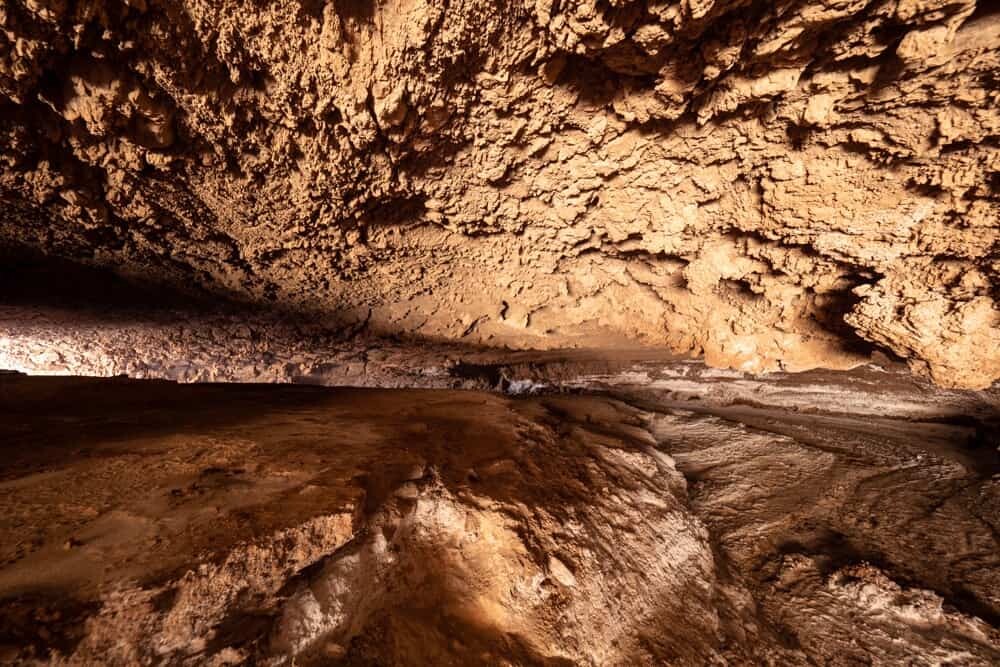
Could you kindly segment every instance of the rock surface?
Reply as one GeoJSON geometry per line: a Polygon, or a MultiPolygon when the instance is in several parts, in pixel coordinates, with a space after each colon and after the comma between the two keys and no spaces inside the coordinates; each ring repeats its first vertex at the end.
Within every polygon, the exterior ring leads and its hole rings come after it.
{"type": "Polygon", "coordinates": [[[514,347],[604,346],[629,342],[703,355],[709,364],[750,371],[849,367],[864,361],[862,339],[900,357],[941,385],[982,389],[1000,377],[1000,196],[999,17],[990,3],[967,0],[679,0],[502,0],[280,0],[268,3],[191,0],[13,0],[0,8],[0,244],[15,252],[32,249],[116,268],[126,274],[311,313],[321,321],[378,333],[514,347]]]}
{"type": "MultiPolygon", "coordinates": [[[[681,399],[633,375],[607,384],[614,396],[545,396],[517,399],[479,392],[339,389],[267,385],[188,385],[121,379],[0,377],[0,660],[6,664],[345,665],[395,664],[612,665],[994,665],[1000,658],[1000,467],[997,413],[946,415],[884,405],[870,413],[845,415],[808,385],[797,387],[813,412],[788,408],[796,383],[756,392],[756,402],[716,400],[721,383],[687,374],[687,382],[704,385],[704,400],[681,399]]],[[[822,387],[861,396],[860,387],[826,382],[822,387]]],[[[917,404],[927,392],[898,390],[917,404]]]]}

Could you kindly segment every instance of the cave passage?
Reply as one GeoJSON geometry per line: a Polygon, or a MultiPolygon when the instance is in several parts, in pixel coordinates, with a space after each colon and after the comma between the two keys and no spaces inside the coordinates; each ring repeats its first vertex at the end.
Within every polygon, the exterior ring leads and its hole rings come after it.
{"type": "Polygon", "coordinates": [[[160,0],[3,0],[0,4],[0,665],[692,666],[990,666],[1000,661],[1000,10],[990,0],[160,0]]]}

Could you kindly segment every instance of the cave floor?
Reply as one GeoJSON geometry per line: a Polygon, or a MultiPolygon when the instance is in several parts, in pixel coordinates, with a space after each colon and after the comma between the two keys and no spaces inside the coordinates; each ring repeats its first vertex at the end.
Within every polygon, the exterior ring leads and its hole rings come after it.
{"type": "Polygon", "coordinates": [[[174,384],[166,381],[0,375],[0,662],[114,664],[831,664],[991,665],[1000,662],[1000,469],[996,392],[937,391],[878,368],[753,379],[688,363],[596,366],[562,359],[557,383],[551,362],[514,367],[466,366],[464,376],[499,378],[508,393],[438,389],[377,389],[251,384],[174,384]]]}

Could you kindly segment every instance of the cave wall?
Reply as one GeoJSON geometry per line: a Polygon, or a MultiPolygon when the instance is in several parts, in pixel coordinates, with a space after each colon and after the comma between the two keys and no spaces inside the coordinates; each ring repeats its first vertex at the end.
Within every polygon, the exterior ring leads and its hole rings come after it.
{"type": "Polygon", "coordinates": [[[703,355],[709,363],[753,371],[853,366],[865,358],[866,342],[907,359],[913,369],[946,386],[981,388],[1000,377],[1000,94],[1000,16],[995,3],[952,0],[717,1],[547,0],[222,1],[190,0],[12,0],[0,8],[0,244],[110,266],[125,274],[319,314],[321,321],[434,340],[520,347],[650,345],[703,355]]]}

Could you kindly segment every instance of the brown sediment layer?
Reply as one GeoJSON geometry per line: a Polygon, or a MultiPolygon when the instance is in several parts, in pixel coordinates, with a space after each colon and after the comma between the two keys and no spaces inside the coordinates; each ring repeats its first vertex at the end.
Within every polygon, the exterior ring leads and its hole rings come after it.
{"type": "Polygon", "coordinates": [[[779,397],[760,391],[757,405],[712,400],[720,381],[685,375],[705,387],[705,401],[670,398],[633,378],[609,396],[542,396],[520,399],[469,391],[371,390],[265,385],[188,385],[136,380],[0,376],[0,662],[18,664],[395,664],[626,665],[647,664],[995,664],[1000,657],[1000,550],[997,543],[1000,494],[994,420],[972,415],[940,419],[888,407],[877,414],[843,416],[800,387],[813,412],[782,407],[797,386],[788,383],[779,397]]]}

